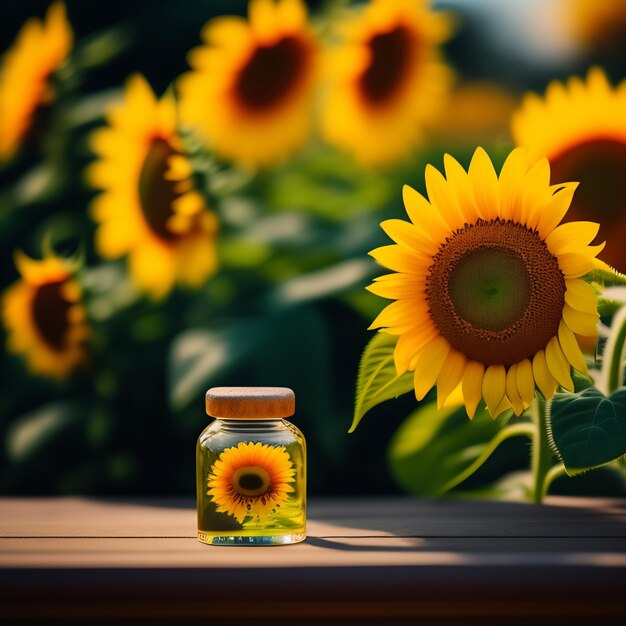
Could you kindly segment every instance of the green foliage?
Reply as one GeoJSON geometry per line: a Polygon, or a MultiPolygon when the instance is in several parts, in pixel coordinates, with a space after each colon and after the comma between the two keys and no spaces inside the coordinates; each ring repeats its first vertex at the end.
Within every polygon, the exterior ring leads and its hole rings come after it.
{"type": "Polygon", "coordinates": [[[597,389],[591,387],[575,394],[558,394],[552,399],[550,413],[551,438],[555,449],[562,460],[569,475],[606,464],[626,454],[626,389],[619,390],[607,397],[597,389]]]}
{"type": "Polygon", "coordinates": [[[441,496],[460,484],[480,467],[503,441],[513,436],[529,436],[532,432],[532,425],[526,422],[509,423],[512,413],[508,412],[493,421],[485,408],[479,408],[474,419],[470,421],[463,407],[446,407],[438,411],[435,403],[429,403],[419,407],[405,420],[395,434],[389,446],[389,461],[392,474],[404,489],[416,495],[427,496],[441,496]]]}
{"type": "Polygon", "coordinates": [[[384,333],[377,333],[370,341],[362,354],[357,381],[355,405],[353,420],[349,432],[353,432],[363,417],[370,409],[387,400],[395,398],[408,392],[413,388],[413,375],[408,372],[399,376],[396,371],[393,357],[394,349],[397,338],[384,333]]]}

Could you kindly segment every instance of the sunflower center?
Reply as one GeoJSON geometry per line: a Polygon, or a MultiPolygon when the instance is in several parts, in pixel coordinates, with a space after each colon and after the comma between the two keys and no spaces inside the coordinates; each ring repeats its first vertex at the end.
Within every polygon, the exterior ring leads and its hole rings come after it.
{"type": "Polygon", "coordinates": [[[160,238],[167,241],[171,241],[177,237],[176,233],[171,232],[167,226],[169,218],[173,215],[172,202],[180,195],[176,190],[176,181],[167,180],[165,176],[169,168],[168,162],[170,157],[179,153],[163,138],[154,138],[143,163],[139,178],[139,199],[143,216],[149,228],[160,238]]]}
{"type": "Polygon", "coordinates": [[[626,143],[607,139],[595,139],[569,148],[551,160],[552,178],[556,181],[577,181],[581,183],[576,192],[565,221],[586,220],[600,221],[602,225],[597,238],[597,242],[607,240],[607,244],[602,256],[605,261],[623,270],[626,266],[626,248],[622,242],[626,240],[626,171],[626,143]]]}
{"type": "Polygon", "coordinates": [[[62,350],[66,343],[69,324],[67,315],[71,304],[62,294],[63,281],[59,281],[45,284],[39,287],[35,293],[32,305],[33,322],[42,338],[54,349],[58,351],[62,350]]]}
{"type": "Polygon", "coordinates": [[[487,222],[479,219],[476,224],[468,225],[457,231],[443,244],[433,260],[427,280],[427,298],[431,316],[441,335],[457,350],[469,358],[488,365],[501,364],[508,366],[532,356],[547,345],[548,341],[557,334],[564,306],[565,282],[557,261],[538,234],[519,224],[497,220],[487,222]]]}
{"type": "Polygon", "coordinates": [[[271,477],[267,470],[258,466],[246,466],[238,469],[233,473],[232,482],[232,486],[235,491],[241,495],[251,497],[264,495],[268,491],[271,485],[271,477]]]}
{"type": "Polygon", "coordinates": [[[408,29],[403,26],[399,26],[388,32],[375,35],[369,40],[368,45],[371,57],[369,65],[360,78],[359,83],[360,89],[365,100],[375,105],[384,103],[394,96],[401,86],[409,68],[413,39],[408,29]]]}
{"type": "Polygon", "coordinates": [[[286,98],[289,94],[300,81],[308,63],[308,55],[306,46],[297,37],[287,36],[268,46],[258,46],[240,72],[235,82],[234,89],[237,100],[250,109],[258,111],[263,111],[272,107],[286,98]]]}

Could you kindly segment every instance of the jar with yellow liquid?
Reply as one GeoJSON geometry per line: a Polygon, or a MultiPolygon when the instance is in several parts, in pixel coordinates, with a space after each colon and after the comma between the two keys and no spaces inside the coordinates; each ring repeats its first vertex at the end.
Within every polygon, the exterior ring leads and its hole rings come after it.
{"type": "Polygon", "coordinates": [[[292,390],[279,387],[220,387],[209,389],[206,395],[206,413],[215,419],[200,435],[197,445],[197,511],[198,517],[197,536],[201,542],[213,545],[276,545],[296,543],[304,540],[306,535],[306,446],[303,433],[286,419],[295,413],[295,397],[292,390]]]}

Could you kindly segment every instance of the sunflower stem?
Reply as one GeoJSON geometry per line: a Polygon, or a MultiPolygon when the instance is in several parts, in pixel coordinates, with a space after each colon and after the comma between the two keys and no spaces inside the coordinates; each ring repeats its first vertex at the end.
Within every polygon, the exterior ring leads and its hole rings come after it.
{"type": "Polygon", "coordinates": [[[541,503],[549,485],[547,478],[551,468],[553,455],[549,444],[547,428],[546,411],[546,401],[538,394],[536,394],[531,410],[531,415],[536,428],[532,440],[531,465],[533,480],[531,497],[531,501],[535,503],[541,503]]]}
{"type": "Polygon", "coordinates": [[[615,315],[608,340],[605,349],[603,357],[602,378],[605,387],[604,391],[607,396],[611,394],[623,385],[624,377],[624,370],[626,354],[626,306],[623,306],[615,315]]]}

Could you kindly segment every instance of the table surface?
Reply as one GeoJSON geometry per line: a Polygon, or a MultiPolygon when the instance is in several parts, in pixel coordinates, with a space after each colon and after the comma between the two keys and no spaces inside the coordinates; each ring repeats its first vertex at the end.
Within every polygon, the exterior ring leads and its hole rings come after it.
{"type": "Polygon", "coordinates": [[[57,619],[64,624],[147,617],[152,623],[191,622],[209,617],[228,618],[234,624],[254,618],[256,623],[291,623],[297,618],[374,623],[404,622],[423,618],[432,623],[516,623],[532,618],[534,623],[584,623],[621,623],[626,615],[626,500],[550,497],[545,506],[483,501],[432,501],[397,498],[314,500],[309,505],[308,539],[300,545],[269,547],[221,547],[201,545],[195,538],[195,510],[190,502],[171,500],[136,501],[69,498],[0,499],[0,615],[16,619],[57,619]]]}

